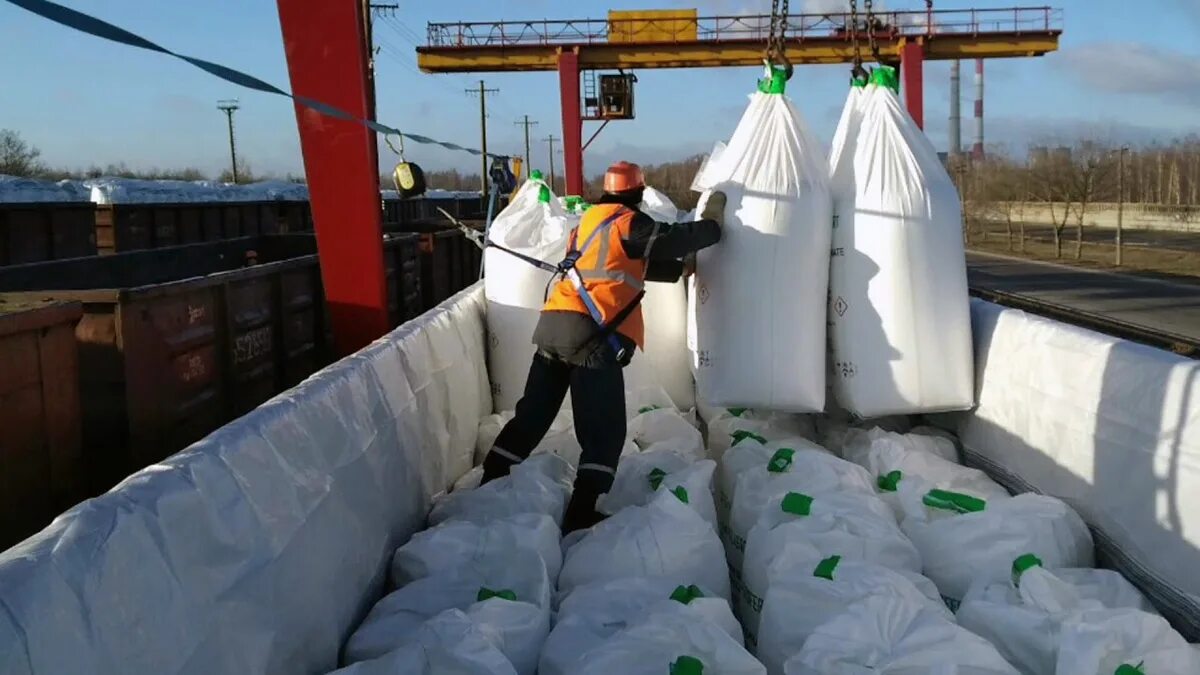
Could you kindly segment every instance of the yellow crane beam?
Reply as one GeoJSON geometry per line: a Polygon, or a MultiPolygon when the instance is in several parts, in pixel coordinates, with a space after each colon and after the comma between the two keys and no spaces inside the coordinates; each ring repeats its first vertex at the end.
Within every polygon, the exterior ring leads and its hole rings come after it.
{"type": "MultiPolygon", "coordinates": [[[[697,41],[690,43],[596,43],[580,45],[524,44],[497,46],[427,46],[417,48],[417,63],[421,70],[428,73],[553,71],[557,69],[558,55],[563,49],[578,49],[580,67],[586,69],[640,69],[751,66],[762,65],[763,47],[761,41],[742,41],[697,41]]],[[[880,55],[885,59],[898,60],[902,48],[907,41],[923,42],[927,60],[1030,57],[1043,55],[1059,49],[1059,34],[1056,30],[1035,34],[1014,34],[958,35],[911,38],[904,37],[879,40],[880,55]]],[[[786,48],[787,57],[795,64],[827,64],[850,63],[854,60],[854,49],[847,40],[835,38],[814,38],[801,43],[790,42],[786,48]]]]}

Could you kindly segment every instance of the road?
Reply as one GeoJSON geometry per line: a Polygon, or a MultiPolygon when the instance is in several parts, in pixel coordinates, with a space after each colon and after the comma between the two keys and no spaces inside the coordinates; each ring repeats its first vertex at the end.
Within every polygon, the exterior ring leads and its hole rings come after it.
{"type": "Polygon", "coordinates": [[[1053,263],[1034,261],[977,252],[968,252],[968,276],[971,287],[1011,293],[1108,317],[1127,323],[1200,341],[1200,286],[1139,277],[1112,272],[1077,268],[1053,263]]]}
{"type": "MultiPolygon", "coordinates": [[[[1200,232],[1182,232],[1158,230],[1132,229],[1124,229],[1122,233],[1123,246],[1143,248],[1150,248],[1190,252],[1200,252],[1200,232]]],[[[1084,226],[1083,239],[1085,243],[1115,244],[1115,230],[1103,228],[1084,226]]],[[[1054,239],[1054,228],[1049,225],[1027,223],[1025,227],[1026,238],[1052,243],[1054,239]]],[[[990,223],[988,231],[991,242],[1002,238],[1006,235],[1006,226],[999,223],[990,223]]],[[[1068,224],[1062,234],[1064,246],[1068,248],[1074,245],[1076,230],[1074,224],[1068,224]]],[[[1019,236],[1018,226],[1014,223],[1014,237],[1019,236]]]]}

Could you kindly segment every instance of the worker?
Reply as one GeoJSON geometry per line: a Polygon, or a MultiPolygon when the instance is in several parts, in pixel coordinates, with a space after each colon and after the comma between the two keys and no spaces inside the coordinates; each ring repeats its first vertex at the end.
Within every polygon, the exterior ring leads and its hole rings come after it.
{"type": "Polygon", "coordinates": [[[623,367],[628,364],[636,348],[643,346],[643,318],[639,302],[644,281],[676,282],[685,271],[684,259],[720,240],[726,195],[713,192],[699,221],[674,224],[660,223],[638,210],[643,200],[644,178],[639,165],[620,161],[606,170],[603,197],[585,213],[568,241],[568,256],[578,253],[576,264],[587,298],[583,297],[571,280],[564,278],[553,287],[532,337],[537,349],[514,418],[504,427],[484,461],[483,483],[508,474],[511,467],[525,459],[546,434],[569,390],[571,394],[576,435],[582,450],[574,490],[563,520],[564,534],[594,525],[603,517],[595,511],[597,497],[610,490],[626,435],[623,367]],[[588,298],[603,317],[599,323],[587,306],[588,298]]]}

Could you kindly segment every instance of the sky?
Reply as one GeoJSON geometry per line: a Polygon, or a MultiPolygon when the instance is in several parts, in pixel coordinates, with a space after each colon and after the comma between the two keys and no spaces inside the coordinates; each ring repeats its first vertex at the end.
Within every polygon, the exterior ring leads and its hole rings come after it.
{"type": "MultiPolygon", "coordinates": [[[[138,168],[196,167],[213,174],[228,166],[226,120],[216,107],[217,99],[239,98],[236,126],[239,152],[256,172],[303,173],[293,108],[286,99],[237,88],[176,59],[103,41],[56,25],[0,0],[0,127],[14,130],[42,151],[51,166],[78,168],[120,162],[138,168]]],[[[1127,144],[1163,141],[1200,131],[1200,0],[1059,0],[1065,29],[1061,51],[1041,58],[988,61],[986,75],[986,142],[1011,149],[1084,137],[1127,144]]],[[[424,41],[427,22],[587,18],[603,18],[609,9],[697,7],[702,14],[767,13],[770,0],[607,0],[603,2],[556,0],[398,0],[399,11],[376,22],[378,119],[401,130],[479,147],[479,100],[463,90],[478,86],[479,76],[420,74],[415,65],[415,45],[424,41]]],[[[619,158],[650,164],[704,152],[733,132],[760,73],[756,68],[641,70],[636,94],[637,120],[611,123],[588,150],[584,161],[589,176],[619,158]]],[[[160,0],[58,0],[181,52],[240,69],[286,89],[289,83],[275,2],[268,0],[207,0],[189,3],[160,0]]],[[[523,131],[516,121],[526,114],[535,121],[531,153],[536,167],[548,162],[547,134],[562,135],[557,73],[488,73],[481,77],[500,93],[488,97],[489,147],[495,152],[523,154],[523,131]]],[[[819,137],[830,140],[846,95],[848,66],[799,66],[787,90],[819,137]]],[[[926,131],[939,150],[948,147],[949,62],[925,63],[926,131]]],[[[478,170],[478,157],[410,144],[407,155],[428,169],[478,170]]],[[[963,63],[963,142],[970,144],[973,79],[971,63],[963,63]]],[[[792,11],[839,11],[848,5],[845,0],[791,0],[792,11]]],[[[994,0],[935,1],[935,9],[1014,7],[1014,3],[994,0]]],[[[923,8],[922,0],[875,0],[891,10],[923,8]]],[[[384,147],[380,163],[392,163],[394,156],[384,147]]],[[[585,138],[595,123],[585,123],[585,138]]]]}

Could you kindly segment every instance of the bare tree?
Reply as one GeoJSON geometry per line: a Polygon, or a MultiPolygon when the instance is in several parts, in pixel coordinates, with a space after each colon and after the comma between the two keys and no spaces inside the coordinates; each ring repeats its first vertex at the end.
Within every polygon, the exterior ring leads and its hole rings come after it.
{"type": "Polygon", "coordinates": [[[1070,176],[1072,161],[1071,148],[1060,147],[1056,148],[1035,148],[1031,151],[1029,177],[1033,189],[1032,194],[1048,204],[1053,232],[1056,258],[1062,258],[1062,236],[1069,218],[1073,201],[1070,176]],[[1056,213],[1057,208],[1061,208],[1061,219],[1056,213]]]}
{"type": "Polygon", "coordinates": [[[1107,181],[1113,175],[1115,168],[1111,150],[1107,147],[1098,143],[1087,141],[1079,144],[1072,152],[1065,181],[1069,200],[1078,204],[1076,211],[1076,244],[1074,257],[1077,261],[1082,258],[1083,226],[1088,205],[1092,203],[1101,190],[1107,188],[1107,181]]]}
{"type": "Polygon", "coordinates": [[[22,177],[33,177],[38,175],[45,169],[38,159],[41,153],[38,149],[25,142],[17,132],[5,129],[0,129],[0,175],[6,175],[22,177]]]}

